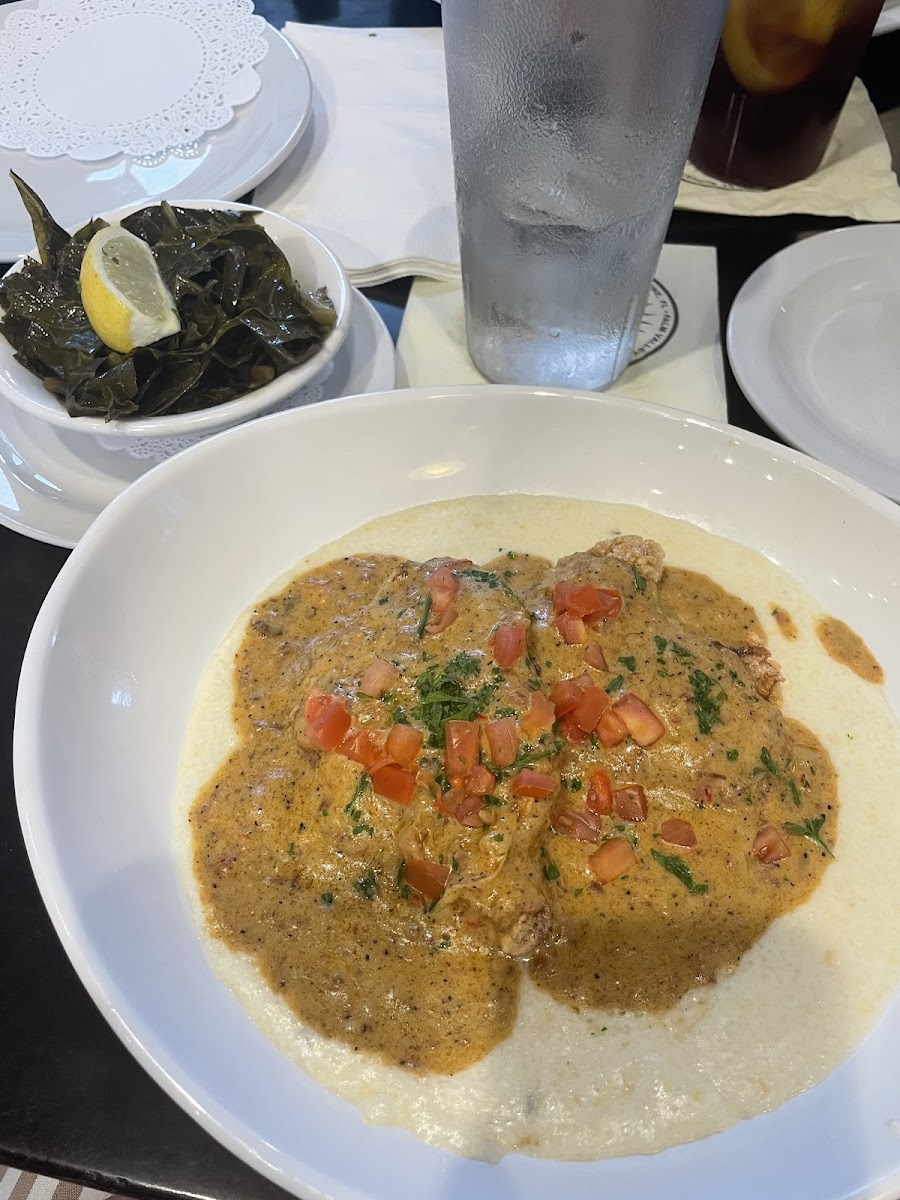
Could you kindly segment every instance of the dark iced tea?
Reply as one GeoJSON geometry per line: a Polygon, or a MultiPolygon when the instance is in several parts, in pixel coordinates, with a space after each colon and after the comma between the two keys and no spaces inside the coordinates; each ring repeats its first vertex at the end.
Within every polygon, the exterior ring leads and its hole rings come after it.
{"type": "Polygon", "coordinates": [[[812,174],[821,161],[880,10],[883,0],[731,0],[689,157],[691,162],[709,175],[745,187],[770,188],[785,185],[812,174]]]}

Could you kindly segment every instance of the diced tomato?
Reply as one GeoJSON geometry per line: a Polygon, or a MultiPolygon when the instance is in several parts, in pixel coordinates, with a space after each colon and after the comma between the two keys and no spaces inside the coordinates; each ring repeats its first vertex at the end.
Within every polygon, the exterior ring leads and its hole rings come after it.
{"type": "Polygon", "coordinates": [[[311,742],[322,750],[333,751],[340,745],[351,725],[351,714],[341,699],[317,689],[313,689],[306,700],[304,711],[308,735],[311,742]]]}
{"type": "Polygon", "coordinates": [[[454,814],[460,823],[469,827],[478,827],[485,823],[480,814],[484,806],[484,798],[480,795],[467,795],[457,806],[454,814]]]}
{"type": "Polygon", "coordinates": [[[610,707],[603,713],[598,722],[596,730],[601,745],[608,749],[620,744],[628,735],[627,728],[616,713],[614,708],[610,707]]]}
{"type": "Polygon", "coordinates": [[[574,711],[560,719],[558,723],[560,732],[567,742],[577,745],[586,742],[590,738],[590,733],[583,730],[575,719],[574,711]]]}
{"type": "Polygon", "coordinates": [[[404,724],[395,724],[388,734],[386,744],[386,751],[392,761],[406,767],[414,767],[424,740],[424,732],[404,724]]]}
{"type": "Polygon", "coordinates": [[[466,795],[483,797],[491,794],[496,786],[495,776],[482,764],[477,764],[466,776],[464,786],[466,795]]]}
{"type": "Polygon", "coordinates": [[[531,739],[539,737],[541,733],[552,730],[556,717],[555,708],[551,701],[540,691],[532,691],[530,695],[528,712],[520,718],[519,725],[520,731],[524,737],[531,739]]]}
{"type": "Polygon", "coordinates": [[[338,748],[339,753],[362,765],[367,771],[371,772],[389,763],[391,757],[386,750],[386,737],[383,733],[366,729],[351,729],[338,748]]]}
{"type": "Polygon", "coordinates": [[[479,728],[477,723],[473,721],[450,720],[445,723],[445,766],[447,774],[464,776],[479,762],[479,728]]]}
{"type": "Polygon", "coordinates": [[[594,626],[600,622],[617,616],[622,609],[622,596],[618,590],[597,588],[599,599],[599,610],[586,618],[587,623],[594,626]]]}
{"type": "Polygon", "coordinates": [[[669,818],[662,823],[660,830],[660,838],[669,844],[692,849],[697,843],[696,833],[690,823],[680,818],[669,818]]]}
{"type": "Polygon", "coordinates": [[[598,815],[609,815],[612,811],[612,798],[613,792],[610,778],[607,772],[599,769],[592,774],[586,801],[588,807],[598,815]]]}
{"type": "Polygon", "coordinates": [[[528,768],[523,768],[517,774],[511,784],[511,795],[542,799],[555,792],[557,786],[556,782],[549,776],[528,768]]]}
{"type": "Polygon", "coordinates": [[[448,790],[439,794],[435,804],[437,811],[443,815],[453,816],[464,797],[462,785],[453,783],[448,790]]]}
{"type": "Polygon", "coordinates": [[[642,747],[650,746],[660,739],[666,732],[665,727],[653,711],[640,699],[632,693],[626,693],[615,702],[615,711],[635,742],[642,747]]]}
{"type": "Polygon", "coordinates": [[[604,841],[601,845],[588,859],[588,865],[595,879],[602,884],[610,882],[628,870],[636,861],[634,850],[629,841],[623,837],[615,837],[604,841]]]}
{"type": "Polygon", "coordinates": [[[761,863],[768,864],[782,860],[790,855],[790,851],[785,841],[775,826],[771,824],[766,824],[760,829],[753,843],[750,853],[758,859],[761,863]]]}
{"type": "Polygon", "coordinates": [[[455,605],[451,604],[439,613],[433,612],[425,626],[425,632],[432,634],[441,633],[453,623],[458,618],[458,611],[455,605]]]}
{"type": "Polygon", "coordinates": [[[607,661],[603,651],[599,644],[595,643],[590,643],[586,648],[584,652],[583,659],[586,664],[598,670],[607,671],[608,669],[607,661]]]}
{"type": "Polygon", "coordinates": [[[582,698],[572,714],[572,719],[584,732],[589,733],[595,729],[601,716],[610,706],[611,702],[609,697],[604,690],[593,684],[583,692],[582,698]]]}
{"type": "Polygon", "coordinates": [[[517,756],[519,745],[519,739],[516,719],[512,717],[496,718],[486,725],[486,732],[491,760],[496,765],[502,767],[511,765],[517,756]]]}
{"type": "Polygon", "coordinates": [[[615,789],[612,794],[612,807],[614,812],[623,819],[632,822],[643,821],[647,815],[647,804],[646,795],[643,787],[639,785],[630,785],[623,788],[615,789]]]}
{"type": "Polygon", "coordinates": [[[554,806],[549,817],[550,825],[554,832],[578,840],[590,842],[595,841],[599,830],[599,819],[590,809],[580,810],[567,806],[554,806]]]}
{"type": "Polygon", "coordinates": [[[363,674],[360,684],[360,691],[367,696],[379,698],[388,690],[399,674],[398,670],[393,664],[382,658],[375,658],[363,674]]]}
{"type": "Polygon", "coordinates": [[[587,628],[583,619],[574,617],[567,613],[562,613],[555,618],[553,624],[563,641],[567,644],[585,644],[588,639],[587,628]]]}
{"type": "Polygon", "coordinates": [[[582,688],[573,680],[561,680],[553,686],[550,692],[550,699],[554,706],[557,718],[562,718],[576,708],[582,697],[582,688]]]}
{"type": "Polygon", "coordinates": [[[450,872],[450,867],[422,859],[409,858],[405,860],[403,880],[408,886],[428,903],[433,904],[443,895],[450,872]]]}
{"type": "Polygon", "coordinates": [[[585,671],[578,676],[574,678],[573,682],[583,691],[586,689],[595,685],[595,679],[589,672],[585,671]]]}
{"type": "Polygon", "coordinates": [[[564,583],[556,586],[554,590],[554,608],[556,612],[563,611],[574,617],[586,618],[601,611],[602,605],[599,589],[591,584],[564,583]]]}
{"type": "Polygon", "coordinates": [[[505,623],[499,625],[494,632],[492,639],[492,651],[494,660],[499,667],[504,670],[509,670],[521,656],[525,648],[526,640],[526,628],[520,623],[505,623]]]}
{"type": "Polygon", "coordinates": [[[444,612],[454,603],[459,592],[459,583],[448,565],[443,565],[432,572],[428,580],[428,586],[432,602],[432,613],[439,614],[444,612]]]}
{"type": "Polygon", "coordinates": [[[371,772],[371,778],[374,791],[378,795],[403,805],[410,804],[414,796],[416,785],[416,773],[405,770],[398,766],[389,764],[371,772]]]}

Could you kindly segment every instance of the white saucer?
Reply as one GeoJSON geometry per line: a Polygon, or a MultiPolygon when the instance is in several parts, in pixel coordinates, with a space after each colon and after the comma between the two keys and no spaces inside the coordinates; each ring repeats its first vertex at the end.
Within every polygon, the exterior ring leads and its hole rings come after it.
{"type": "MultiPolygon", "coordinates": [[[[76,436],[22,412],[0,396],[0,525],[47,543],[69,547],[75,545],[101,511],[133,481],[155,464],[133,458],[126,453],[104,449],[97,441],[76,436]]],[[[356,290],[350,331],[333,364],[333,371],[324,383],[324,399],[390,390],[395,386],[395,351],[388,329],[370,302],[356,290]]]]}
{"type": "Polygon", "coordinates": [[[900,0],[885,0],[884,6],[876,24],[873,37],[900,29],[900,0]]]}
{"type": "Polygon", "coordinates": [[[66,155],[43,160],[19,151],[0,150],[0,262],[11,262],[34,247],[33,229],[9,174],[12,169],[36,191],[63,228],[76,228],[98,213],[168,197],[202,196],[208,199],[234,200],[250,191],[282,162],[304,132],[312,110],[312,87],[306,64],[292,45],[276,30],[267,25],[264,34],[270,50],[256,68],[262,84],[255,98],[237,110],[226,128],[199,141],[190,156],[168,155],[159,161],[134,159],[121,155],[98,162],[80,162],[66,155]]]}
{"type": "Polygon", "coordinates": [[[797,242],[767,261],[745,282],[734,302],[727,324],[727,351],[737,381],[754,408],[787,441],[824,462],[846,472],[894,500],[900,500],[900,256],[900,225],[874,225],[839,229],[797,242]]]}

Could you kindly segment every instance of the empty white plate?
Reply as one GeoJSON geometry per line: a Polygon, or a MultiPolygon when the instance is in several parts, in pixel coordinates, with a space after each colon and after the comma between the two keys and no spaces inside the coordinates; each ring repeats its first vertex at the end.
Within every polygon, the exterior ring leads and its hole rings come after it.
{"type": "Polygon", "coordinates": [[[776,255],[754,272],[738,293],[727,323],[727,349],[736,380],[755,409],[787,441],[898,501],[900,494],[900,225],[871,225],[837,230],[800,241],[776,255]]]}

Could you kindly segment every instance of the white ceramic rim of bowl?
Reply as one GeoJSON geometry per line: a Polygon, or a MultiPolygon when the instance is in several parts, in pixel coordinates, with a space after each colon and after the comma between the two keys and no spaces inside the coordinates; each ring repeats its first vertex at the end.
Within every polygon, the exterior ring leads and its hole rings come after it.
{"type": "MultiPolygon", "coordinates": [[[[829,551],[804,535],[805,527],[825,519],[819,510],[851,504],[854,512],[900,531],[900,510],[863,486],[789,448],[718,422],[615,396],[537,388],[461,387],[412,389],[343,399],[268,417],[200,444],[139,479],[98,517],[52,586],[32,631],[21,674],[14,739],[16,797],[30,860],[55,928],[82,981],[114,1030],[159,1085],[221,1143],[272,1181],[307,1196],[360,1200],[364,1195],[433,1198],[547,1195],[547,1182],[562,1183],[573,1200],[596,1196],[598,1179],[611,1184],[608,1192],[648,1200],[666,1191],[676,1199],[717,1200],[724,1180],[734,1180],[733,1200],[758,1200],[760,1181],[755,1169],[735,1170],[749,1142],[761,1156],[769,1145],[790,1168],[779,1196],[797,1195],[798,1172],[814,1164],[822,1200],[864,1195],[857,1187],[859,1172],[867,1170],[865,1196],[887,1197],[885,1178],[900,1179],[900,1149],[884,1115],[896,1096],[892,1059],[884,1058],[884,1078],[860,1095],[846,1083],[847,1062],[829,1080],[773,1112],[706,1139],[654,1155],[592,1163],[561,1163],[510,1155],[502,1170],[437,1151],[394,1129],[353,1124],[359,1143],[350,1155],[342,1141],[340,1165],[329,1157],[302,1120],[287,1143],[234,1112],[220,1077],[177,1054],[164,1015],[148,1013],[117,982],[115,969],[88,936],[76,894],[61,868],[40,753],[41,703],[60,622],[66,619],[70,599],[93,575],[95,553],[119,539],[146,504],[157,508],[156,521],[165,524],[180,511],[171,482],[207,470],[229,487],[219,456],[270,465],[266,445],[285,445],[292,480],[302,480],[308,436],[285,437],[315,429],[352,466],[371,459],[374,447],[365,437],[350,446],[327,429],[333,420],[384,429],[400,404],[406,406],[391,442],[399,459],[409,458],[403,431],[419,428],[418,443],[428,436],[428,453],[446,453],[442,429],[447,427],[473,457],[468,471],[412,476],[385,470],[380,505],[366,484],[357,489],[371,514],[397,509],[393,494],[409,491],[408,479],[423,482],[412,503],[474,493],[471,477],[494,470],[498,446],[508,442],[508,421],[525,397],[551,403],[559,435],[571,441],[572,419],[596,407],[598,418],[589,417],[591,432],[627,444],[627,470],[606,484],[595,440],[574,439],[565,477],[592,481],[569,489],[572,494],[640,504],[711,527],[718,534],[737,537],[746,523],[754,525],[753,544],[777,559],[778,546],[797,547],[798,564],[812,561],[818,578],[830,574],[829,551]],[[838,1138],[819,1139],[802,1121],[832,1111],[835,1086],[847,1093],[859,1120],[867,1120],[866,1150],[881,1162],[843,1162],[838,1138]],[[804,506],[787,533],[780,506],[798,474],[822,503],[804,506]],[[723,508],[722,496],[757,489],[762,505],[723,508]],[[484,415],[492,403],[501,407],[490,438],[485,436],[484,415]],[[804,1130],[810,1154],[797,1156],[798,1129],[804,1130]],[[657,426],[661,431],[658,445],[639,436],[657,426]],[[655,460],[667,477],[646,477],[655,460]],[[404,1185],[386,1193],[385,1176],[404,1185]],[[847,1166],[832,1179],[835,1162],[847,1166]],[[641,1179],[635,1193],[626,1186],[641,1179]]],[[[346,1131],[350,1106],[314,1086],[324,1128],[346,1131]]],[[[538,434],[526,444],[535,473],[522,477],[532,495],[548,489],[544,440],[538,434]]],[[[519,491],[520,458],[509,455],[493,492],[519,491]]],[[[78,671],[90,670],[89,649],[78,649],[78,671]]],[[[851,540],[855,555],[868,563],[869,548],[851,540]]],[[[855,586],[843,603],[868,604],[855,586]]],[[[348,519],[343,510],[322,533],[323,541],[334,535],[333,521],[348,519]]],[[[890,1024],[896,1037],[900,1010],[895,1002],[890,1024]]],[[[258,1038],[251,1047],[270,1064],[258,1038]]],[[[803,1196],[815,1194],[806,1176],[803,1196]]],[[[311,547],[297,544],[296,559],[311,547]]],[[[874,601],[863,611],[881,613],[874,601]]],[[[896,702],[895,676],[888,678],[896,702]]]]}
{"type": "MultiPolygon", "coordinates": [[[[265,411],[315,378],[334,358],[349,333],[352,311],[352,286],[345,269],[333,251],[307,228],[271,210],[234,201],[167,199],[174,207],[249,212],[261,217],[273,241],[280,245],[277,227],[282,226],[284,234],[299,234],[332,269],[337,288],[328,287],[337,315],[336,323],[312,358],[257,389],[219,405],[193,413],[108,421],[95,417],[71,418],[61,403],[41,386],[41,382],[14,359],[11,345],[0,335],[0,390],[8,400],[32,416],[76,434],[115,439],[162,438],[209,434],[249,419],[265,411]],[[9,387],[4,379],[3,359],[7,359],[6,369],[13,379],[20,373],[44,392],[40,401],[17,387],[9,387]]],[[[98,216],[113,224],[132,213],[161,202],[149,200],[123,206],[98,216]]],[[[20,271],[28,257],[37,257],[37,248],[17,260],[6,274],[20,271]]]]}

